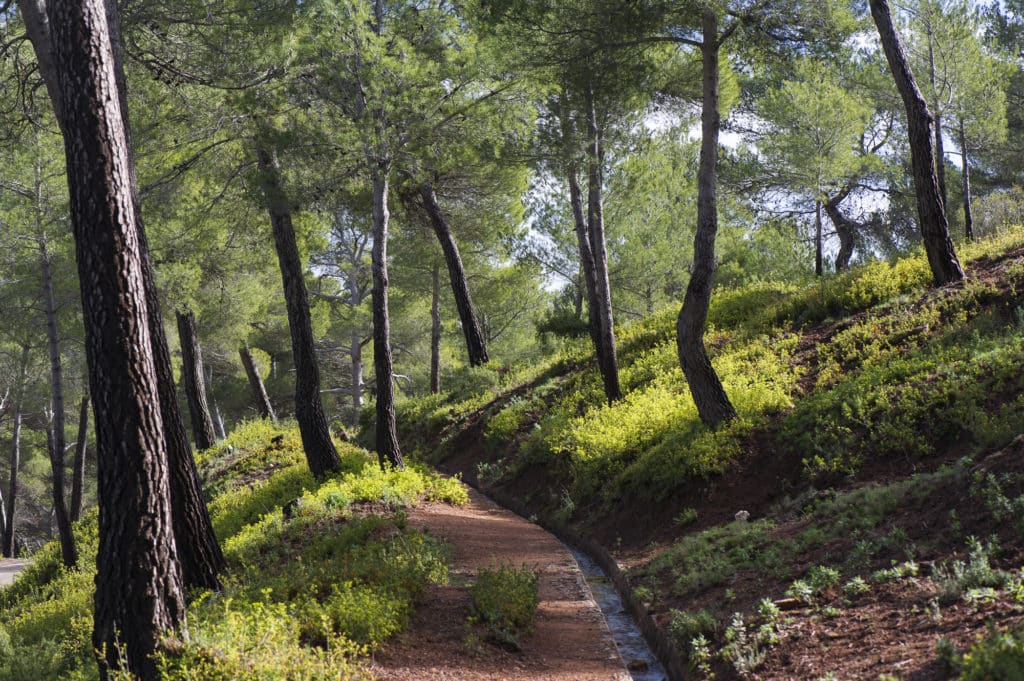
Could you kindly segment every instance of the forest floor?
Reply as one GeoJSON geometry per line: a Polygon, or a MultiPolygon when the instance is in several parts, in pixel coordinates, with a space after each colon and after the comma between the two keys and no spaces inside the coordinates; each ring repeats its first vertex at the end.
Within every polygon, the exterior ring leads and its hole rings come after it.
{"type": "Polygon", "coordinates": [[[27,564],[26,561],[14,559],[0,559],[0,586],[5,586],[11,584],[15,578],[27,564]]]}
{"type": "Polygon", "coordinates": [[[408,630],[388,643],[375,656],[370,669],[382,681],[407,681],[429,679],[449,681],[609,681],[629,678],[604,619],[573,556],[559,540],[536,525],[500,507],[476,491],[470,490],[470,503],[462,508],[436,503],[423,504],[410,510],[409,527],[426,529],[449,544],[451,551],[450,584],[430,587],[408,630]],[[534,631],[521,639],[519,652],[503,648],[478,638],[466,623],[471,604],[470,587],[479,571],[504,565],[525,566],[539,575],[539,602],[534,631]]]}

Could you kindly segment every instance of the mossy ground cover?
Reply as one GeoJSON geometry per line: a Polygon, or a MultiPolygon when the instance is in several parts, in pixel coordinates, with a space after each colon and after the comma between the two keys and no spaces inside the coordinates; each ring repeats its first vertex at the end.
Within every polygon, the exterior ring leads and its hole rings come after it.
{"type": "MultiPolygon", "coordinates": [[[[161,658],[164,678],[187,680],[364,678],[363,657],[405,626],[426,586],[447,580],[446,546],[428,534],[406,528],[405,509],[427,498],[462,505],[468,499],[461,485],[416,467],[403,471],[381,471],[369,452],[338,442],[344,471],[319,484],[306,471],[296,427],[253,421],[237,429],[225,442],[199,456],[202,476],[215,493],[209,507],[229,565],[221,593],[191,593],[186,638],[170,640],[161,658]]],[[[67,570],[59,566],[59,549],[55,543],[44,547],[12,586],[0,593],[0,680],[91,679],[98,677],[90,643],[93,575],[96,547],[96,519],[94,514],[75,526],[82,556],[81,569],[67,570]]]]}
{"type": "MultiPolygon", "coordinates": [[[[778,639],[778,621],[759,635],[761,600],[784,599],[789,588],[827,608],[841,609],[841,601],[877,573],[910,560],[921,561],[923,591],[934,594],[953,562],[970,563],[968,539],[997,537],[990,558],[995,569],[1011,575],[1024,559],[1020,530],[1014,520],[1024,508],[1019,469],[992,472],[989,456],[1024,430],[1024,230],[1017,228],[960,248],[970,276],[963,283],[934,290],[923,254],[861,266],[846,274],[827,276],[810,289],[766,282],[714,294],[707,338],[711,358],[740,416],[719,430],[701,425],[676,362],[673,308],[618,330],[623,401],[606,405],[591,351],[578,340],[536,374],[520,374],[518,384],[475,396],[473,404],[435,396],[428,407],[438,421],[405,421],[429,457],[527,502],[539,514],[590,533],[632,566],[630,578],[661,623],[703,636],[692,662],[728,676],[773,658],[755,642],[778,639]],[[835,572],[842,581],[820,589],[807,582],[811,568],[835,572]],[[749,521],[732,520],[738,511],[749,511],[749,521]],[[736,611],[746,623],[732,622],[736,611]]],[[[1019,605],[1006,585],[991,596],[994,612],[1011,621],[1019,605]]],[[[403,403],[400,414],[424,412],[422,402],[403,403]]],[[[680,641],[681,651],[694,655],[692,640],[680,641]]],[[[868,599],[886,600],[882,588],[868,599]]]]}

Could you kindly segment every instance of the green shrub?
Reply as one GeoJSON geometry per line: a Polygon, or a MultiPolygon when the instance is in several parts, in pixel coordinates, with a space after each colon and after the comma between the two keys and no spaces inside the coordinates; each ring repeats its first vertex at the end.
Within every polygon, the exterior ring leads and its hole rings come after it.
{"type": "Polygon", "coordinates": [[[495,569],[484,569],[479,572],[471,590],[472,608],[470,622],[484,625],[493,639],[500,643],[517,647],[519,636],[532,631],[538,603],[538,575],[524,566],[518,569],[510,565],[505,565],[495,569]]]}
{"type": "Polygon", "coordinates": [[[977,643],[962,657],[960,681],[1013,681],[1024,678],[1024,632],[1018,629],[1001,631],[993,629],[989,634],[977,643]]]}
{"type": "Polygon", "coordinates": [[[702,635],[706,639],[713,639],[719,628],[719,624],[714,614],[707,610],[701,610],[695,613],[683,610],[670,609],[669,632],[676,647],[688,656],[692,656],[693,650],[693,640],[702,635]]]}

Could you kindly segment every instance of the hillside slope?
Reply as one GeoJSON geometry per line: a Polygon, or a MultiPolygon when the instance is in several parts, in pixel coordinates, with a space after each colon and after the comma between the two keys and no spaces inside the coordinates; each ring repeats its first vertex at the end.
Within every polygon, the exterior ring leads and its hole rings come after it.
{"type": "Polygon", "coordinates": [[[543,521],[585,535],[613,553],[640,601],[671,645],[677,668],[690,667],[700,676],[778,678],[947,678],[962,673],[966,679],[989,655],[1021,661],[1021,637],[1010,633],[960,660],[991,623],[1005,630],[1017,624],[1024,595],[1021,579],[1024,496],[1024,443],[1014,439],[1024,428],[1024,231],[1016,229],[961,249],[970,276],[960,284],[934,290],[922,255],[868,265],[805,289],[765,283],[715,294],[708,337],[713,360],[740,418],[717,431],[701,426],[675,358],[673,309],[619,331],[621,378],[627,397],[614,405],[605,404],[591,353],[583,341],[500,389],[406,402],[399,417],[404,436],[430,460],[524,506],[543,521]]]}

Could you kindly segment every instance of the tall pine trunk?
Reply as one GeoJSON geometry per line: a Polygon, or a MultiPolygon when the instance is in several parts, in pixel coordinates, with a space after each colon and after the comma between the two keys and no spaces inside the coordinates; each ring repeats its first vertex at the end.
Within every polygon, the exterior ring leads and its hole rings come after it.
{"type": "Polygon", "coordinates": [[[603,375],[606,365],[603,358],[603,346],[601,339],[600,317],[596,278],[596,271],[587,221],[583,205],[583,197],[575,164],[570,164],[567,173],[570,195],[570,200],[580,261],[580,268],[583,274],[587,303],[589,333],[595,348],[599,369],[603,375]]]}
{"type": "Polygon", "coordinates": [[[168,464],[152,348],[143,269],[143,244],[138,223],[127,134],[127,116],[119,90],[107,9],[101,0],[52,0],[49,9],[62,102],[60,109],[64,134],[71,213],[80,280],[90,384],[95,413],[100,510],[93,643],[100,656],[101,677],[106,677],[108,669],[124,669],[144,681],[156,680],[159,675],[153,655],[162,636],[184,624],[184,598],[172,521],[168,464]]]}
{"type": "Polygon", "coordinates": [[[175,312],[182,355],[182,380],[190,415],[196,448],[203,451],[215,445],[216,439],[213,421],[208,405],[202,359],[202,354],[197,332],[194,311],[188,310],[175,312]]]}
{"type": "Polygon", "coordinates": [[[960,117],[959,124],[959,141],[961,153],[962,165],[963,198],[964,206],[965,235],[968,240],[973,240],[974,236],[973,223],[972,198],[971,194],[970,175],[969,156],[968,152],[964,120],[960,117]]]}
{"type": "Polygon", "coordinates": [[[78,555],[65,496],[64,482],[65,478],[65,408],[63,388],[63,373],[57,317],[57,307],[53,284],[51,256],[45,241],[40,242],[40,261],[50,372],[52,417],[48,429],[48,444],[52,475],[51,488],[54,513],[56,518],[63,562],[68,567],[73,567],[77,562],[78,555]]]}
{"type": "Polygon", "coordinates": [[[604,157],[593,92],[589,87],[586,95],[587,113],[587,129],[589,140],[587,151],[588,159],[588,199],[587,204],[588,232],[594,268],[595,292],[597,304],[598,326],[601,349],[599,359],[602,363],[602,375],[606,397],[609,403],[622,398],[622,393],[618,373],[617,356],[607,259],[607,251],[604,224],[603,197],[603,173],[604,157]]]}
{"type": "Polygon", "coordinates": [[[440,355],[441,333],[440,294],[440,273],[438,264],[436,260],[432,271],[431,338],[430,390],[434,394],[440,394],[440,366],[441,360],[440,355]]]}
{"type": "Polygon", "coordinates": [[[486,363],[489,359],[486,347],[486,342],[475,314],[461,257],[449,225],[439,205],[436,194],[431,184],[427,183],[420,187],[420,193],[423,205],[429,217],[434,231],[442,248],[447,266],[451,287],[465,338],[471,366],[480,366],[486,363]]]}
{"type": "Polygon", "coordinates": [[[70,508],[71,521],[79,520],[83,511],[84,497],[85,462],[86,458],[89,420],[89,409],[90,403],[87,384],[79,408],[78,435],[75,445],[75,453],[72,468],[72,484],[70,508]]]}
{"type": "Polygon", "coordinates": [[[2,554],[6,557],[13,557],[16,521],[16,506],[19,490],[20,448],[26,382],[30,356],[30,345],[23,345],[20,361],[18,381],[13,399],[12,436],[11,444],[10,473],[6,511],[6,523],[2,539],[2,554]]]}
{"type": "Polygon", "coordinates": [[[702,22],[702,134],[698,172],[697,223],[691,276],[677,321],[677,347],[680,363],[702,422],[712,426],[735,418],[736,413],[708,357],[704,342],[704,334],[715,270],[715,243],[718,225],[717,214],[717,158],[720,127],[719,96],[719,60],[718,19],[713,10],[705,10],[702,22]]]}
{"type": "Polygon", "coordinates": [[[935,283],[939,286],[962,279],[964,275],[949,234],[947,218],[936,171],[936,159],[933,147],[933,117],[917,86],[904,49],[894,26],[888,0],[869,0],[871,11],[891,71],[906,108],[911,156],[921,234],[935,283]]]}
{"type": "Polygon", "coordinates": [[[823,275],[824,271],[823,258],[823,232],[822,209],[822,202],[819,198],[815,200],[815,275],[819,277],[823,275]]]}
{"type": "Polygon", "coordinates": [[[331,438],[320,395],[320,372],[315,353],[315,346],[307,292],[303,275],[303,269],[292,221],[291,208],[284,193],[277,156],[261,141],[256,147],[263,191],[272,227],[282,278],[289,324],[296,375],[295,412],[308,464],[314,476],[321,479],[340,469],[341,461],[331,438]]]}
{"type": "Polygon", "coordinates": [[[253,394],[260,417],[276,421],[276,416],[257,365],[247,342],[243,342],[239,350],[240,358],[253,394]]]}
{"type": "Polygon", "coordinates": [[[375,444],[381,466],[405,467],[398,440],[396,422],[392,356],[390,338],[390,322],[388,300],[387,244],[389,223],[388,194],[388,164],[377,162],[372,165],[373,195],[373,246],[371,255],[373,284],[372,297],[374,360],[377,393],[376,410],[375,444]]]}

